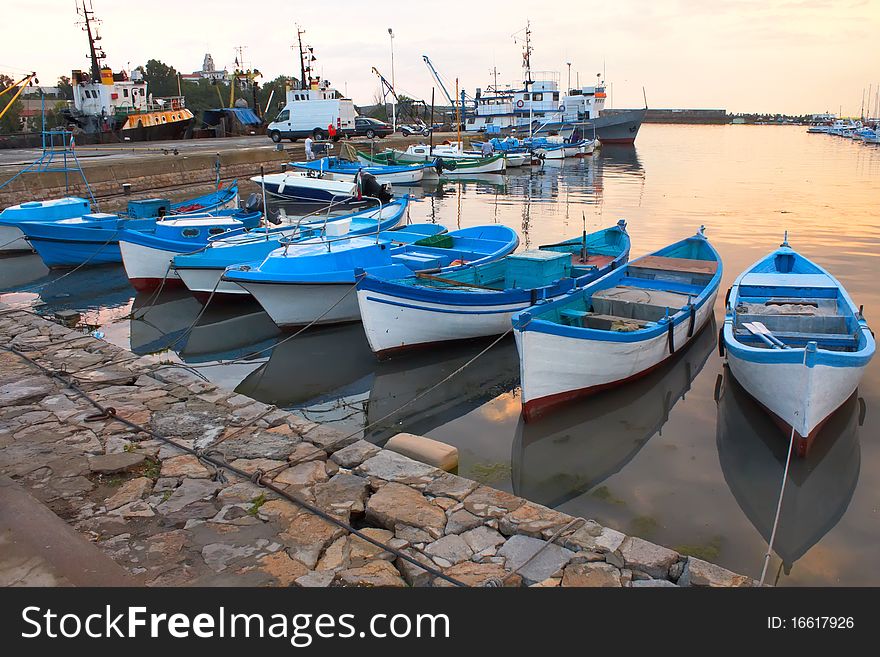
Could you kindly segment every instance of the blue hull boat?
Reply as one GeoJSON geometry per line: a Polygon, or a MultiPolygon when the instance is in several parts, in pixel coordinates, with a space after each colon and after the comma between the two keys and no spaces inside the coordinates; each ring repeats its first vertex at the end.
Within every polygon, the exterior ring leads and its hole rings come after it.
{"type": "Polygon", "coordinates": [[[696,235],[625,264],[603,277],[556,300],[539,303],[513,316],[512,322],[520,358],[523,414],[526,420],[532,419],[548,408],[578,397],[594,394],[645,375],[661,365],[685,348],[711,319],[722,273],[721,258],[705,237],[702,228],[696,235]]]}
{"type": "Polygon", "coordinates": [[[786,240],[781,247],[753,265],[736,279],[729,293],[722,339],[730,371],[746,391],[768,410],[794,445],[797,455],[806,455],[823,424],[855,391],[875,350],[874,338],[861,312],[838,281],[828,272],[791,248],[786,240]]]}
{"type": "Polygon", "coordinates": [[[98,265],[122,262],[118,237],[122,230],[152,232],[158,222],[168,217],[183,216],[185,212],[234,213],[236,209],[227,210],[221,209],[237,205],[238,185],[234,184],[210,194],[172,204],[159,198],[140,202],[132,202],[129,207],[129,214],[88,213],[66,219],[21,221],[17,225],[33,248],[49,268],[74,267],[85,264],[98,265]],[[166,207],[170,210],[162,216],[166,207]]]}
{"type": "Polygon", "coordinates": [[[235,283],[220,280],[224,272],[230,266],[262,260],[281,245],[281,241],[313,239],[335,234],[334,240],[365,235],[374,236],[379,231],[379,239],[404,242],[407,235],[420,236],[409,241],[446,231],[442,226],[431,224],[417,226],[406,226],[392,237],[386,234],[401,222],[408,207],[408,198],[403,198],[380,207],[333,218],[325,224],[325,220],[297,226],[262,228],[217,240],[212,240],[204,250],[195,254],[174,257],[174,271],[188,289],[198,297],[205,297],[211,293],[225,297],[249,297],[248,293],[235,283]]]}
{"type": "Polygon", "coordinates": [[[229,268],[222,278],[241,286],[253,296],[280,327],[298,326],[315,323],[335,323],[357,321],[360,317],[354,286],[360,271],[377,272],[381,275],[402,277],[413,271],[432,271],[442,276],[469,264],[478,264],[498,259],[512,252],[520,242],[514,230],[499,224],[467,228],[421,239],[410,244],[397,244],[368,237],[360,237],[329,243],[324,240],[308,240],[273,251],[265,260],[229,268]]]}
{"type": "Polygon", "coordinates": [[[373,175],[379,183],[406,185],[418,184],[423,178],[425,168],[434,169],[433,164],[391,165],[378,165],[366,166],[358,162],[354,162],[336,157],[327,157],[307,162],[292,162],[287,165],[294,169],[334,174],[339,177],[347,177],[353,179],[361,171],[373,175]]]}
{"type": "Polygon", "coordinates": [[[509,330],[512,316],[541,300],[557,299],[571,290],[598,279],[626,262],[630,252],[630,239],[622,220],[615,226],[563,242],[508,256],[490,263],[462,267],[456,271],[440,275],[419,273],[400,278],[381,277],[375,274],[368,275],[358,283],[358,301],[366,335],[373,351],[380,357],[399,351],[444,342],[503,334],[509,330]]]}
{"type": "Polygon", "coordinates": [[[262,212],[243,209],[220,211],[215,213],[191,214],[156,222],[153,231],[142,231],[123,229],[118,234],[120,250],[124,267],[130,283],[139,291],[147,290],[165,283],[172,285],[180,282],[171,271],[174,256],[185,253],[194,253],[205,248],[211,239],[218,239],[227,234],[239,234],[242,230],[258,226],[262,218],[262,212]]]}

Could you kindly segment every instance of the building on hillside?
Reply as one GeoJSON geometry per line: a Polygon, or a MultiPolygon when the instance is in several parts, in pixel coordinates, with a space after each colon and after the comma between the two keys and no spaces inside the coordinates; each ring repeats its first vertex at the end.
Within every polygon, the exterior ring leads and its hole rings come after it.
{"type": "Polygon", "coordinates": [[[224,69],[222,70],[217,70],[214,63],[212,55],[206,52],[203,62],[202,69],[189,74],[181,74],[181,79],[187,81],[197,82],[202,79],[206,79],[226,83],[228,82],[228,71],[224,69]]]}

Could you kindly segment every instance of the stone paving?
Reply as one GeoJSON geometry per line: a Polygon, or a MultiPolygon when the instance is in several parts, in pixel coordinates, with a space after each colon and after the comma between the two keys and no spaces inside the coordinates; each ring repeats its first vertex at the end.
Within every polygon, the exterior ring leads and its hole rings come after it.
{"type": "MultiPolygon", "coordinates": [[[[709,563],[584,520],[574,524],[570,516],[440,470],[216,386],[185,369],[171,368],[32,314],[0,305],[0,341],[54,371],[63,369],[101,404],[114,407],[119,415],[193,448],[205,450],[248,472],[273,472],[274,484],[354,526],[380,542],[469,585],[632,587],[707,586],[752,586],[754,581],[709,563]],[[533,559],[535,552],[557,533],[556,540],[533,559]]],[[[14,353],[0,349],[0,474],[8,475],[143,584],[150,586],[209,585],[336,586],[450,586],[447,582],[246,480],[220,475],[197,458],[110,419],[94,420],[94,407],[14,353]]]]}

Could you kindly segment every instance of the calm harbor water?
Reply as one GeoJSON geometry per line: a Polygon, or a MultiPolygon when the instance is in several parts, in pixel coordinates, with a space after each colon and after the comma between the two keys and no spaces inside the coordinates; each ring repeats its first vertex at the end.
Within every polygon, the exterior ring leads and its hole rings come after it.
{"type": "MultiPolygon", "coordinates": [[[[483,349],[487,343],[464,344],[376,363],[358,324],[313,330],[270,350],[282,336],[258,306],[209,307],[190,332],[202,305],[184,293],[167,291],[153,304],[149,294],[135,296],[120,266],[78,271],[54,284],[37,256],[0,259],[0,301],[34,305],[41,313],[74,308],[107,339],[137,352],[187,362],[209,379],[263,401],[297,410],[314,421],[332,421],[347,429],[368,426],[365,438],[380,443],[400,430],[423,434],[459,447],[461,474],[542,503],[719,563],[738,572],[759,576],[769,536],[784,464],[786,438],[723,369],[717,350],[717,326],[709,326],[675,362],[634,384],[574,405],[527,426],[519,418],[518,361],[512,339],[500,343],[454,378],[388,418],[384,417],[443,379],[483,349]],[[133,308],[146,311],[138,320],[127,318],[133,308]],[[241,363],[215,365],[236,357],[241,363]]],[[[525,248],[580,234],[584,220],[589,231],[627,219],[635,257],[693,233],[702,223],[724,259],[724,290],[739,272],[780,243],[786,229],[793,246],[839,276],[875,328],[880,325],[880,293],[876,284],[880,238],[880,149],[825,135],[807,135],[803,127],[645,125],[635,148],[606,146],[597,157],[457,181],[417,190],[411,221],[435,221],[451,228],[496,222],[518,228],[525,248]]],[[[795,463],[789,477],[769,580],[782,585],[880,585],[880,363],[873,362],[858,391],[824,429],[810,458],[795,463]]],[[[715,317],[721,322],[723,297],[720,293],[715,317]]]]}

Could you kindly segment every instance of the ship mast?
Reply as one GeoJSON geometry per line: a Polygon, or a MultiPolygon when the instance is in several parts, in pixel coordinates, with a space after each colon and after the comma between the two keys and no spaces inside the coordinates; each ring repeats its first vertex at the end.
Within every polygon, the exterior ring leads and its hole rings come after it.
{"type": "Polygon", "coordinates": [[[86,0],[83,0],[81,8],[77,3],[77,13],[82,17],[84,22],[82,29],[86,31],[89,43],[91,66],[91,78],[93,82],[100,82],[101,78],[101,73],[100,60],[106,57],[105,52],[95,44],[102,38],[98,35],[96,27],[94,36],[92,32],[92,24],[100,24],[99,20],[95,18],[91,3],[86,7],[86,0]]]}
{"type": "Polygon", "coordinates": [[[302,39],[302,35],[305,31],[297,25],[298,50],[300,59],[301,71],[300,89],[304,90],[308,88],[306,81],[305,51],[303,50],[302,39]]]}

